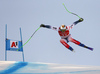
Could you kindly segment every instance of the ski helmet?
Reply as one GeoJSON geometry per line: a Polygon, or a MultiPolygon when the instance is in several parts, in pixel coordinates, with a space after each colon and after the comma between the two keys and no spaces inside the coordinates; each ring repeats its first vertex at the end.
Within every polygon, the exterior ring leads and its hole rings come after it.
{"type": "Polygon", "coordinates": [[[62,24],[64,25],[61,25],[60,30],[63,32],[67,31],[66,30],[66,25],[62,24]]]}

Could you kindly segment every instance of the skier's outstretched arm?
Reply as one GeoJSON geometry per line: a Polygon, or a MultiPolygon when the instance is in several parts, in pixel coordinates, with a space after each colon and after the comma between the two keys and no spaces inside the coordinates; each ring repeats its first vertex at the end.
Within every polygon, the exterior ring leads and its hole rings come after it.
{"type": "Polygon", "coordinates": [[[40,27],[48,28],[49,29],[58,30],[58,28],[57,27],[53,27],[49,25],[47,25],[41,24],[40,27]]]}
{"type": "Polygon", "coordinates": [[[74,22],[70,27],[71,30],[74,26],[74,25],[78,24],[78,23],[83,21],[85,19],[81,18],[80,19],[74,22]]]}

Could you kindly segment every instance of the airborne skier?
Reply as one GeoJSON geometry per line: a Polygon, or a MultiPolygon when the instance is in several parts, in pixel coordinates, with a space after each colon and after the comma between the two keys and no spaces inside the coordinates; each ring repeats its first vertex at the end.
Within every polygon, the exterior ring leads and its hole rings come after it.
{"type": "Polygon", "coordinates": [[[64,25],[64,24],[57,28],[58,27],[53,27],[49,25],[47,25],[41,24],[40,27],[42,27],[50,29],[57,30],[59,34],[61,37],[60,41],[65,47],[74,52],[74,50],[70,45],[69,47],[68,42],[72,42],[80,46],[91,50],[92,52],[93,50],[93,48],[87,46],[76,40],[72,38],[70,32],[69,34],[69,30],[73,28],[74,26],[74,25],[78,24],[78,23],[83,21],[83,18],[80,18],[80,19],[76,21],[70,26],[68,26],[64,25]]]}

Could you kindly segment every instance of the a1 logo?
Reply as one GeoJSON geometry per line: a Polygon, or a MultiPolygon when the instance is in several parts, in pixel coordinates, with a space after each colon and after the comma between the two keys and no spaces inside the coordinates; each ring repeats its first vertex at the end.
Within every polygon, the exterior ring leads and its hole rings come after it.
{"type": "Polygon", "coordinates": [[[10,41],[10,48],[18,48],[18,41],[10,41]]]}

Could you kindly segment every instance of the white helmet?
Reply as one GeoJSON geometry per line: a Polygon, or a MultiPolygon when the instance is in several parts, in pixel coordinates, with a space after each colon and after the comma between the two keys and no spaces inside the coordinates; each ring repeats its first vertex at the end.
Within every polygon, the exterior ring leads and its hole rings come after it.
{"type": "Polygon", "coordinates": [[[66,31],[66,25],[62,24],[60,28],[61,31],[64,32],[66,31]]]}

